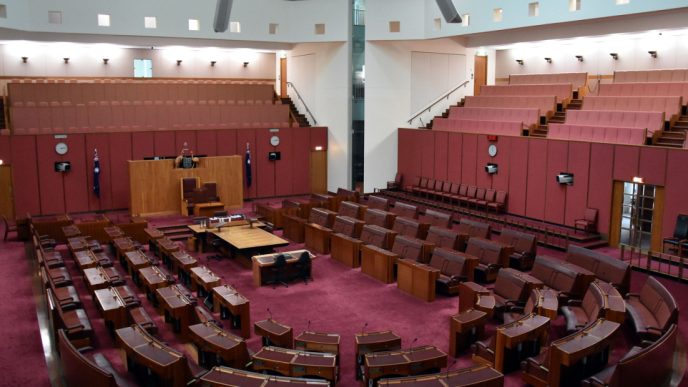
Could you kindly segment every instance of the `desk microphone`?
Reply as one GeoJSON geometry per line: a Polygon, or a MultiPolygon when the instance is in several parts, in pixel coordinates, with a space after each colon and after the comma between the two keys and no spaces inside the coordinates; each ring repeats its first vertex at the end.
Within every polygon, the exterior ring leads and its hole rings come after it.
{"type": "Polygon", "coordinates": [[[306,331],[309,332],[310,330],[311,320],[308,320],[307,324],[307,328],[306,331]]]}
{"type": "Polygon", "coordinates": [[[449,374],[451,369],[458,361],[458,359],[454,359],[452,363],[447,367],[445,379],[448,381],[449,377],[449,374]]]}
{"type": "Polygon", "coordinates": [[[272,314],[270,309],[268,306],[267,311],[269,315],[269,320],[272,320],[272,314]]]}
{"type": "Polygon", "coordinates": [[[416,338],[414,338],[409,346],[409,352],[413,347],[413,346],[418,340],[417,336],[416,338]]]}
{"type": "Polygon", "coordinates": [[[368,322],[366,322],[363,327],[361,333],[362,334],[366,333],[365,332],[366,327],[368,326],[368,322]]]}

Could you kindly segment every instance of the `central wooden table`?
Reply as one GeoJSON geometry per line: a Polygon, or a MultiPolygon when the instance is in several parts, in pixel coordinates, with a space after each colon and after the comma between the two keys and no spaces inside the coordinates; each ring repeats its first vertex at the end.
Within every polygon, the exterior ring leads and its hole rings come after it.
{"type": "Polygon", "coordinates": [[[250,303],[248,299],[237,292],[237,290],[227,284],[213,288],[214,297],[213,298],[213,310],[220,313],[221,320],[231,318],[231,324],[232,328],[240,330],[243,338],[250,338],[250,303]]]}
{"type": "Polygon", "coordinates": [[[275,235],[260,228],[245,225],[233,227],[222,227],[218,232],[216,228],[205,230],[229,245],[233,252],[233,255],[243,259],[239,261],[247,267],[251,265],[250,257],[271,252],[276,247],[288,246],[289,242],[275,235]]]}

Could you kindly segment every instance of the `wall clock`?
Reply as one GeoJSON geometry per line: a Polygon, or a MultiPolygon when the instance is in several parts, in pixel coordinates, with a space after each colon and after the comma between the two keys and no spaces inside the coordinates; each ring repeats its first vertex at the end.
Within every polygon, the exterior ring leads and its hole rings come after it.
{"type": "Polygon", "coordinates": [[[490,144],[488,148],[488,155],[491,157],[495,157],[497,154],[497,150],[498,152],[497,146],[494,144],[490,144]]]}
{"type": "Polygon", "coordinates": [[[280,144],[280,139],[277,135],[273,135],[270,139],[270,143],[271,145],[276,147],[277,146],[280,144]]]}
{"type": "Polygon", "coordinates": [[[55,144],[55,150],[58,155],[65,155],[68,151],[68,146],[66,143],[62,142],[55,144]]]}

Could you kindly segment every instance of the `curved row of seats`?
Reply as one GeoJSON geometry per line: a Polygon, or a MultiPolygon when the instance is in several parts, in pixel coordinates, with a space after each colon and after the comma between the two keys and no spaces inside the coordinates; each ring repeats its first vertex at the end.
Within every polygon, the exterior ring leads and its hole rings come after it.
{"type": "Polygon", "coordinates": [[[530,74],[511,74],[509,77],[509,85],[534,84],[565,84],[570,83],[574,89],[579,89],[583,87],[587,84],[588,73],[584,72],[578,73],[552,73],[530,74]]]}
{"type": "Polygon", "coordinates": [[[425,197],[432,197],[461,205],[472,206],[489,210],[494,210],[495,212],[506,211],[507,197],[507,192],[502,190],[488,189],[471,185],[432,179],[416,176],[409,185],[403,187],[406,192],[425,197]]]}
{"type": "Polygon", "coordinates": [[[555,96],[557,104],[558,103],[566,104],[572,97],[573,89],[571,83],[567,83],[563,84],[535,84],[513,85],[485,85],[481,86],[480,93],[481,96],[512,96],[516,97],[525,96],[555,96]]]}
{"type": "Polygon", "coordinates": [[[616,144],[635,145],[641,146],[645,144],[647,137],[647,129],[620,127],[583,125],[563,124],[553,123],[549,125],[547,138],[557,140],[567,140],[593,142],[616,144]]]}
{"type": "Polygon", "coordinates": [[[540,109],[526,108],[469,107],[451,107],[448,118],[451,120],[473,120],[478,121],[485,120],[492,121],[515,122],[522,122],[528,128],[538,124],[540,119],[540,109]]]}
{"type": "Polygon", "coordinates": [[[551,116],[554,111],[556,111],[556,98],[553,96],[520,96],[517,98],[506,96],[469,96],[465,97],[464,104],[465,107],[492,108],[522,108],[539,109],[542,116],[551,116]]]}
{"type": "Polygon", "coordinates": [[[506,121],[476,120],[452,119],[446,118],[435,118],[433,121],[433,130],[441,130],[454,132],[492,135],[501,136],[521,136],[523,132],[524,128],[523,122],[517,121],[506,121]]]}
{"type": "Polygon", "coordinates": [[[603,96],[678,96],[682,97],[684,101],[688,100],[688,82],[648,82],[644,83],[622,83],[600,84],[598,95],[603,96]]]}
{"type": "Polygon", "coordinates": [[[622,111],[647,112],[663,112],[666,120],[672,122],[681,115],[682,103],[682,97],[678,96],[624,96],[626,97],[618,96],[613,97],[607,96],[586,96],[583,100],[583,105],[582,110],[622,111]]]}
{"type": "Polygon", "coordinates": [[[688,82],[688,69],[662,69],[660,70],[636,70],[614,71],[613,83],[627,83],[650,82],[688,82]]]}

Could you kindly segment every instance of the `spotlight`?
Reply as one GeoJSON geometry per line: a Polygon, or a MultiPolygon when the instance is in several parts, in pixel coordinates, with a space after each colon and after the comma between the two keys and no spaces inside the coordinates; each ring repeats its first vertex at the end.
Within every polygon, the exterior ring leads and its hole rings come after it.
{"type": "Polygon", "coordinates": [[[648,55],[649,53],[652,58],[657,58],[657,51],[648,51],[648,55]]]}
{"type": "Polygon", "coordinates": [[[247,67],[249,63],[250,62],[247,61],[243,62],[243,67],[247,67]]]}
{"type": "Polygon", "coordinates": [[[66,57],[64,58],[63,59],[64,63],[67,64],[69,63],[70,58],[66,57]]]}
{"type": "Polygon", "coordinates": [[[210,63],[211,67],[214,67],[216,63],[216,61],[211,61],[210,63]]]}
{"type": "Polygon", "coordinates": [[[563,172],[556,176],[556,179],[557,183],[561,184],[565,184],[570,186],[573,185],[574,177],[575,176],[571,173],[563,172]]]}
{"type": "Polygon", "coordinates": [[[516,59],[516,62],[520,65],[524,65],[524,61],[521,59],[516,59]]]}
{"type": "Polygon", "coordinates": [[[553,58],[548,57],[544,58],[547,63],[552,63],[552,59],[553,58]]]}
{"type": "Polygon", "coordinates": [[[109,60],[109,58],[103,58],[103,64],[106,65],[108,64],[109,60]]]}
{"type": "Polygon", "coordinates": [[[618,53],[611,53],[609,54],[614,60],[618,60],[619,56],[618,53]]]}
{"type": "Polygon", "coordinates": [[[21,56],[22,62],[23,63],[27,63],[28,59],[28,57],[24,56],[22,58],[21,56]]]}
{"type": "Polygon", "coordinates": [[[498,165],[493,163],[488,163],[485,167],[485,171],[489,174],[496,174],[498,171],[498,165]]]}
{"type": "Polygon", "coordinates": [[[575,56],[579,62],[583,62],[584,61],[584,57],[581,55],[577,55],[575,56]]]}
{"type": "Polygon", "coordinates": [[[180,66],[182,62],[182,60],[177,60],[176,62],[177,66],[180,66]]]}

